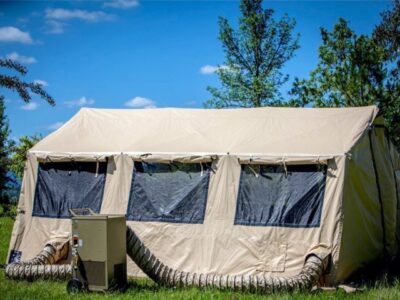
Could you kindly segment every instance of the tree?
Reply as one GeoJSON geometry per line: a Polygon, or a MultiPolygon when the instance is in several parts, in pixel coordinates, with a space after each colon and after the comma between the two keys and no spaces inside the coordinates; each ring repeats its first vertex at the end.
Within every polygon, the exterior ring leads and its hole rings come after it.
{"type": "Polygon", "coordinates": [[[7,192],[8,185],[11,179],[9,175],[9,157],[11,150],[13,146],[13,142],[8,139],[10,132],[8,119],[5,113],[4,97],[0,95],[0,204],[3,208],[9,204],[9,198],[7,192]]]}
{"type": "MultiPolygon", "coordinates": [[[[55,100],[45,91],[40,83],[30,82],[26,82],[17,76],[8,74],[4,71],[14,71],[21,77],[27,74],[27,68],[15,61],[8,59],[4,59],[0,58],[0,88],[5,88],[17,92],[21,99],[25,102],[30,102],[31,98],[32,98],[31,93],[35,94],[39,96],[51,105],[55,106],[55,100]]],[[[8,138],[10,131],[7,117],[5,115],[4,96],[0,94],[0,206],[7,207],[10,201],[10,197],[14,194],[16,184],[15,179],[11,177],[9,172],[10,168],[10,156],[12,144],[8,138]]]]}
{"type": "Polygon", "coordinates": [[[398,81],[400,78],[400,0],[394,0],[391,9],[385,11],[381,14],[382,20],[380,24],[376,26],[373,33],[373,37],[376,42],[385,49],[386,59],[389,64],[390,74],[391,78],[390,79],[392,84],[396,80],[398,81]]]}
{"type": "Polygon", "coordinates": [[[390,134],[396,145],[400,148],[400,0],[394,0],[391,9],[385,11],[381,14],[382,20],[380,24],[376,26],[373,35],[375,42],[383,48],[385,52],[386,63],[386,67],[389,73],[385,85],[387,92],[387,97],[385,102],[381,104],[381,109],[384,114],[387,126],[390,134]]]}
{"type": "Polygon", "coordinates": [[[399,81],[394,79],[388,69],[389,56],[387,50],[377,42],[375,38],[364,35],[359,36],[349,28],[348,23],[343,19],[339,19],[332,32],[321,28],[322,44],[319,49],[319,61],[316,68],[310,74],[309,79],[295,79],[290,94],[295,97],[290,101],[298,106],[312,105],[318,107],[338,107],[355,106],[376,105],[380,108],[380,112],[384,117],[391,138],[396,145],[400,147],[400,114],[399,81]]]}
{"type": "Polygon", "coordinates": [[[332,32],[328,32],[325,28],[321,28],[322,44],[319,49],[319,61],[316,68],[310,74],[310,78],[301,80],[296,77],[290,94],[295,95],[302,107],[312,102],[313,106],[322,107],[361,106],[375,104],[379,104],[385,96],[385,92],[384,85],[387,73],[384,67],[384,61],[385,57],[383,49],[370,38],[364,35],[358,36],[350,29],[347,22],[343,19],[339,19],[332,32]]]}
{"type": "MultiPolygon", "coordinates": [[[[15,76],[8,75],[4,74],[0,74],[0,87],[12,90],[17,92],[23,101],[28,102],[32,99],[31,98],[30,92],[38,95],[54,107],[56,101],[44,90],[42,85],[38,83],[32,82],[26,82],[15,76]]],[[[12,60],[8,59],[0,59],[0,65],[3,69],[7,69],[15,71],[21,76],[27,75],[27,68],[12,60]]]]}
{"type": "Polygon", "coordinates": [[[14,146],[12,150],[10,170],[19,178],[22,179],[23,176],[27,153],[30,148],[31,148],[38,142],[42,139],[42,135],[34,135],[32,136],[23,136],[19,138],[19,140],[18,144],[14,146]]]}
{"type": "Polygon", "coordinates": [[[242,0],[240,5],[241,17],[239,21],[239,29],[235,32],[226,18],[219,17],[219,39],[222,43],[223,49],[227,59],[224,64],[219,66],[216,72],[222,84],[221,88],[210,87],[206,88],[211,94],[211,99],[205,102],[205,106],[218,108],[227,107],[255,107],[280,104],[281,96],[278,88],[288,80],[288,75],[284,75],[281,70],[284,65],[294,54],[295,50],[299,48],[299,36],[293,36],[292,32],[295,26],[295,21],[286,15],[277,21],[273,18],[274,10],[262,8],[262,0],[242,0]]]}

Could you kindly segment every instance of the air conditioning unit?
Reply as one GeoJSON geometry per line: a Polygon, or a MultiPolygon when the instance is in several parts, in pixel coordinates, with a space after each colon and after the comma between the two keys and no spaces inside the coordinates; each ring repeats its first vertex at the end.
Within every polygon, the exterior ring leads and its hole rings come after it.
{"type": "Polygon", "coordinates": [[[124,215],[109,215],[95,214],[89,210],[72,210],[72,226],[73,272],[73,277],[69,282],[67,288],[68,292],[75,293],[83,289],[91,291],[104,291],[122,288],[126,286],[127,278],[126,255],[126,221],[124,215]]]}

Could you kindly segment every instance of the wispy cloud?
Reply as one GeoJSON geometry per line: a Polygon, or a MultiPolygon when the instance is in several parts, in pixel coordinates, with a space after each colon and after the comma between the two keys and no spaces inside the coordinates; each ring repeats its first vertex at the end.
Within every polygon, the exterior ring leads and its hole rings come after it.
{"type": "Polygon", "coordinates": [[[22,64],[32,64],[37,62],[37,60],[33,57],[25,56],[21,55],[16,52],[12,52],[8,54],[7,53],[6,58],[17,62],[18,62],[22,64]]]}
{"type": "Polygon", "coordinates": [[[30,102],[28,103],[27,103],[21,106],[20,109],[28,111],[36,110],[38,106],[39,105],[35,102],[30,102]]]}
{"type": "Polygon", "coordinates": [[[109,14],[105,12],[101,11],[92,11],[77,9],[65,9],[61,8],[51,9],[50,8],[45,10],[46,26],[46,32],[50,34],[61,34],[65,31],[65,27],[68,26],[68,21],[74,20],[78,20],[93,23],[97,22],[110,21],[115,19],[115,15],[109,14]]]}
{"type": "Polygon", "coordinates": [[[105,7],[109,7],[125,9],[133,8],[138,6],[139,5],[139,1],[137,0],[112,0],[110,1],[106,1],[103,6],[105,7]]]}
{"type": "Polygon", "coordinates": [[[200,73],[206,75],[212,74],[221,69],[228,69],[228,66],[222,65],[217,66],[213,65],[207,65],[209,64],[202,66],[200,69],[200,73]]]}
{"type": "Polygon", "coordinates": [[[47,29],[46,32],[50,34],[61,34],[64,32],[66,24],[62,22],[54,20],[48,20],[46,21],[46,25],[47,29]]]}
{"type": "Polygon", "coordinates": [[[157,107],[155,101],[152,100],[148,98],[138,96],[134,98],[126,102],[125,101],[125,106],[133,108],[155,108],[157,107]]]}
{"type": "Polygon", "coordinates": [[[15,27],[9,26],[5,27],[0,27],[0,42],[17,42],[26,44],[30,44],[34,42],[32,38],[28,32],[21,31],[21,30],[15,27]]]}
{"type": "Polygon", "coordinates": [[[71,108],[76,107],[80,107],[93,105],[96,102],[94,101],[96,100],[87,98],[84,96],[76,100],[69,101],[65,101],[64,104],[71,108]]]}
{"type": "Polygon", "coordinates": [[[60,8],[54,9],[46,9],[45,14],[46,19],[51,20],[57,20],[59,21],[75,19],[81,20],[89,22],[93,22],[108,21],[114,19],[114,15],[109,14],[102,11],[91,11],[76,9],[72,10],[60,8]]]}
{"type": "Polygon", "coordinates": [[[38,79],[33,81],[35,82],[34,83],[42,85],[44,87],[48,86],[49,85],[47,81],[38,79]]]}
{"type": "Polygon", "coordinates": [[[57,122],[53,124],[52,124],[47,127],[48,130],[52,130],[53,131],[58,129],[64,125],[64,123],[62,122],[57,122]]]}

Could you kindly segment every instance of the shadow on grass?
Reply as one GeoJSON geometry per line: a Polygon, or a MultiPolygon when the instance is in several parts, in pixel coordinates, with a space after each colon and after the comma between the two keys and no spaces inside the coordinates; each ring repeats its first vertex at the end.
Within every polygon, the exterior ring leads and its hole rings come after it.
{"type": "Polygon", "coordinates": [[[384,259],[377,260],[363,267],[358,270],[346,280],[346,283],[356,287],[373,288],[390,288],[395,286],[399,284],[400,280],[400,257],[398,257],[392,261],[388,261],[384,259]]]}
{"type": "Polygon", "coordinates": [[[223,289],[208,287],[168,287],[157,284],[149,279],[137,278],[129,278],[127,288],[124,292],[133,293],[131,292],[142,293],[173,293],[177,292],[183,295],[192,295],[201,294],[206,297],[208,296],[230,296],[230,298],[234,299],[250,297],[265,297],[267,296],[275,298],[283,297],[284,298],[296,296],[304,296],[312,298],[320,296],[325,294],[325,292],[319,289],[308,291],[295,290],[290,292],[280,291],[276,291],[268,293],[262,290],[244,291],[237,289],[232,290],[227,288],[223,289]]]}
{"type": "Polygon", "coordinates": [[[161,286],[155,283],[149,279],[137,278],[129,278],[126,290],[132,290],[144,292],[157,292],[164,288],[161,286]]]}

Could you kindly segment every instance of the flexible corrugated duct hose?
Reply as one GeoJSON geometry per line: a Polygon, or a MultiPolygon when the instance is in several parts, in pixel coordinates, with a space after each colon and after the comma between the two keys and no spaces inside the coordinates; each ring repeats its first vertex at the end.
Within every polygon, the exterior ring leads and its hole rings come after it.
{"type": "Polygon", "coordinates": [[[69,240],[53,241],[48,242],[40,253],[30,260],[8,264],[5,271],[8,278],[13,279],[24,279],[28,280],[43,279],[67,279],[71,277],[72,273],[72,268],[71,264],[56,264],[60,261],[64,259],[68,256],[69,248],[69,240]]]}
{"type": "Polygon", "coordinates": [[[259,291],[268,293],[278,291],[306,290],[311,288],[316,285],[326,269],[328,263],[329,255],[325,253],[321,255],[314,253],[307,256],[304,266],[298,275],[290,277],[268,277],[259,275],[253,276],[238,275],[234,276],[230,275],[205,274],[199,273],[191,273],[173,269],[160,262],[143,243],[133,230],[127,227],[127,251],[129,256],[138,266],[144,273],[157,283],[171,287],[209,287],[245,291],[259,291]]]}
{"type": "MultiPolygon", "coordinates": [[[[132,229],[127,226],[127,253],[143,272],[158,284],[170,287],[210,287],[222,289],[227,289],[243,291],[259,291],[267,293],[278,291],[307,290],[316,285],[326,269],[329,255],[314,253],[307,256],[303,267],[299,274],[291,277],[273,277],[258,275],[253,276],[237,275],[226,275],[193,273],[176,270],[169,267],[158,260],[144,244],[132,229]]],[[[56,263],[68,255],[68,241],[62,245],[53,243],[48,243],[42,251],[34,258],[28,261],[9,264],[6,268],[6,276],[12,279],[66,279],[72,276],[72,265],[57,265],[56,263]]]]}

